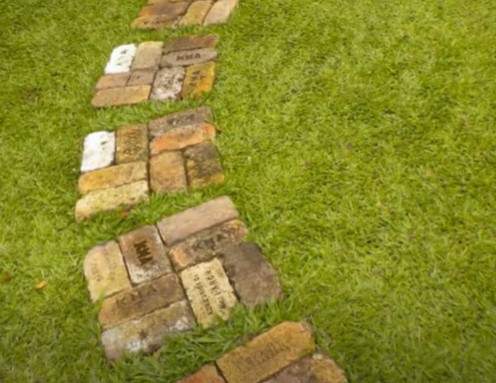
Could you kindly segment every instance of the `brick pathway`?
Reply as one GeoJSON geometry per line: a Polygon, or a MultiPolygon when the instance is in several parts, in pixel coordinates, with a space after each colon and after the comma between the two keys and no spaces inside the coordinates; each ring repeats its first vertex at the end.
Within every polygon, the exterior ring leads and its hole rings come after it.
{"type": "Polygon", "coordinates": [[[141,29],[150,29],[171,28],[179,26],[186,26],[190,25],[205,26],[224,23],[228,20],[238,3],[238,0],[149,0],[147,5],[141,9],[138,18],[133,21],[132,26],[141,29]]]}
{"type": "Polygon", "coordinates": [[[84,271],[92,301],[97,302],[102,299],[98,318],[103,329],[102,340],[107,358],[112,361],[118,358],[125,352],[152,352],[161,346],[164,335],[185,331],[198,324],[206,328],[213,326],[219,320],[227,320],[234,305],[238,302],[249,307],[282,297],[282,291],[276,274],[256,244],[244,242],[248,231],[229,197],[221,197],[172,216],[163,218],[155,225],[146,226],[122,235],[116,240],[99,245],[90,250],[84,262],[84,271]]]}
{"type": "Polygon", "coordinates": [[[177,383],[346,383],[346,378],[344,373],[335,362],[324,354],[319,352],[315,352],[315,345],[312,330],[304,323],[285,322],[258,336],[242,346],[221,357],[213,364],[206,365],[196,373],[177,383]]]}
{"type": "Polygon", "coordinates": [[[224,176],[217,150],[213,142],[216,132],[215,127],[209,123],[212,119],[210,108],[204,107],[166,116],[152,121],[147,124],[129,125],[122,127],[115,132],[103,131],[91,133],[85,139],[78,188],[82,198],[76,203],[75,215],[78,222],[91,217],[100,212],[132,207],[139,202],[147,199],[151,192],[173,193],[185,191],[189,188],[199,188],[224,182],[224,176]]]}
{"type": "Polygon", "coordinates": [[[214,84],[217,53],[215,47],[218,41],[218,35],[210,35],[185,37],[172,40],[165,44],[159,41],[144,42],[138,45],[132,44],[122,45],[114,49],[105,68],[105,73],[98,81],[91,104],[97,108],[141,103],[151,100],[158,101],[177,100],[187,97],[197,97],[211,90],[214,84]]]}

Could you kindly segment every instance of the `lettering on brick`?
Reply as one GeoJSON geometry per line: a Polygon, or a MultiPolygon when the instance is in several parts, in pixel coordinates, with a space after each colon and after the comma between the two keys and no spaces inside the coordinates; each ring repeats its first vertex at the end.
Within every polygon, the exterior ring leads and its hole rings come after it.
{"type": "Polygon", "coordinates": [[[151,253],[150,248],[147,243],[146,240],[143,240],[139,242],[134,244],[135,249],[138,255],[138,258],[141,264],[142,265],[143,265],[151,261],[152,261],[153,257],[151,253]]]}

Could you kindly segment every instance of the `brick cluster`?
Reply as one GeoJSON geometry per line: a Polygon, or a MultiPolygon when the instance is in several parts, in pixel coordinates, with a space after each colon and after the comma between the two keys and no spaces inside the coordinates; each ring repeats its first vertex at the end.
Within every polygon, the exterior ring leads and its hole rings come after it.
{"type": "Polygon", "coordinates": [[[177,383],[346,383],[347,379],[344,373],[335,362],[322,352],[315,352],[315,343],[312,329],[304,323],[284,322],[255,338],[218,359],[215,363],[204,366],[196,373],[177,383]]]}
{"type": "Polygon", "coordinates": [[[75,215],[78,222],[91,217],[100,212],[132,207],[139,202],[147,199],[151,192],[170,193],[183,192],[192,188],[199,188],[224,182],[224,176],[219,156],[214,143],[216,129],[210,122],[212,118],[210,108],[203,107],[166,116],[152,121],[147,124],[128,125],[120,128],[116,132],[102,131],[89,134],[84,141],[83,156],[78,186],[81,197],[76,204],[75,215]]]}
{"type": "Polygon", "coordinates": [[[153,29],[170,28],[193,25],[198,26],[205,26],[224,23],[228,20],[238,3],[238,0],[149,0],[147,5],[142,8],[138,17],[133,21],[132,26],[139,29],[153,29]]]}
{"type": "Polygon", "coordinates": [[[126,352],[152,352],[161,346],[165,335],[189,330],[197,324],[205,328],[211,327],[221,320],[227,320],[234,305],[238,303],[251,307],[282,297],[282,291],[276,274],[256,244],[245,242],[247,231],[232,201],[227,197],[221,197],[162,219],[155,225],[146,226],[122,235],[117,239],[97,246],[90,250],[84,261],[84,271],[92,301],[100,305],[99,322],[103,329],[102,341],[108,361],[113,361],[126,352]]]}
{"type": "Polygon", "coordinates": [[[218,39],[218,35],[211,35],[185,37],[172,40],[165,44],[159,41],[144,42],[138,45],[134,44],[122,45],[114,49],[105,68],[105,73],[97,83],[91,103],[96,108],[142,103],[151,100],[158,101],[177,100],[187,97],[197,97],[211,90],[213,86],[215,75],[217,53],[216,46],[218,39]]]}

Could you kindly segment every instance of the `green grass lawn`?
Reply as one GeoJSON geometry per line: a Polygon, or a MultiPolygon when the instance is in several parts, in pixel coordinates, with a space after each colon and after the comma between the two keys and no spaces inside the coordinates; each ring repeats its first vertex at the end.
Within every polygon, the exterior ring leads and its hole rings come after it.
{"type": "Polygon", "coordinates": [[[91,92],[113,48],[119,44],[174,37],[199,31],[194,28],[159,32],[138,32],[129,27],[144,1],[3,0],[0,15],[0,170],[0,382],[172,382],[282,320],[307,320],[317,328],[318,344],[344,368],[351,382],[496,382],[496,117],[496,5],[494,1],[416,0],[407,1],[337,0],[243,0],[229,24],[201,30],[221,34],[218,78],[214,91],[203,100],[164,104],[156,103],[98,111],[90,107],[91,92]],[[287,297],[284,301],[251,312],[238,308],[231,321],[215,329],[173,339],[153,357],[135,357],[107,367],[99,341],[100,332],[82,272],[83,258],[92,245],[225,193],[233,199],[252,234],[279,273],[287,297]],[[218,142],[226,175],[225,185],[178,196],[156,196],[123,219],[117,214],[104,214],[85,224],[75,225],[73,215],[82,139],[87,133],[150,119],[202,104],[212,106],[221,133],[218,142]],[[49,282],[43,290],[34,288],[42,279],[49,282]]]}

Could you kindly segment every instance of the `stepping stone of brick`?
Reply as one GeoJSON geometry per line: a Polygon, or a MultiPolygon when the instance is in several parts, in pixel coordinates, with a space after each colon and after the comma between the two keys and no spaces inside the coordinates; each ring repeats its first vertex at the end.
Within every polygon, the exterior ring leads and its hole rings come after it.
{"type": "Polygon", "coordinates": [[[154,120],[149,123],[149,133],[152,138],[156,138],[162,135],[172,129],[192,126],[201,125],[212,120],[212,116],[210,108],[206,107],[199,108],[193,109],[183,112],[181,112],[170,115],[154,120]]]}
{"type": "Polygon", "coordinates": [[[79,178],[78,187],[80,194],[84,195],[92,191],[114,188],[123,185],[143,180],[147,181],[147,163],[143,161],[112,166],[97,170],[85,173],[79,178]]]}
{"type": "Polygon", "coordinates": [[[228,383],[259,383],[267,379],[301,358],[314,351],[315,347],[312,330],[307,325],[300,323],[284,322],[252,340],[245,345],[238,348],[223,356],[217,361],[217,365],[228,383]]]}
{"type": "Polygon", "coordinates": [[[184,68],[180,67],[173,67],[171,68],[164,68],[157,72],[152,91],[150,99],[155,100],[161,101],[168,100],[175,100],[179,98],[181,93],[182,88],[185,74],[184,68]]]}
{"type": "Polygon", "coordinates": [[[189,5],[189,3],[185,1],[179,2],[173,2],[161,4],[147,5],[140,10],[139,17],[159,16],[164,18],[164,21],[175,21],[180,15],[185,13],[189,5]]]}
{"type": "Polygon", "coordinates": [[[197,64],[209,61],[215,60],[217,57],[217,51],[213,48],[201,48],[192,50],[185,51],[173,52],[165,54],[162,58],[161,63],[161,67],[188,66],[193,64],[197,64]]]}
{"type": "Polygon", "coordinates": [[[163,152],[160,154],[151,158],[150,163],[150,187],[153,192],[162,192],[171,193],[183,191],[187,190],[187,180],[184,165],[184,161],[182,153],[179,151],[174,151],[170,152],[163,152]]]}
{"type": "Polygon", "coordinates": [[[105,73],[107,74],[124,73],[129,71],[131,67],[132,62],[136,53],[137,48],[135,44],[128,44],[116,47],[112,52],[110,59],[105,68],[105,73]]]}
{"type": "Polygon", "coordinates": [[[227,22],[231,14],[234,10],[238,3],[238,0],[218,0],[212,7],[206,17],[205,16],[204,25],[206,26],[214,24],[219,24],[227,22]]]}
{"type": "Polygon", "coordinates": [[[191,4],[186,13],[179,22],[179,26],[198,25],[198,26],[202,25],[205,18],[213,3],[213,1],[207,0],[199,0],[201,1],[196,1],[191,4]]]}
{"type": "Polygon", "coordinates": [[[204,187],[208,185],[219,184],[224,181],[224,176],[217,151],[216,146],[209,142],[205,142],[186,148],[184,152],[186,163],[186,168],[189,185],[194,188],[204,187]]]}
{"type": "Polygon", "coordinates": [[[118,240],[126,263],[130,278],[133,284],[138,284],[150,281],[162,275],[170,273],[172,270],[170,262],[163,244],[157,229],[155,226],[146,226],[121,236],[118,240]]]}
{"type": "Polygon", "coordinates": [[[97,83],[95,89],[98,90],[111,88],[122,87],[126,86],[130,77],[130,72],[125,72],[127,73],[111,74],[105,75],[100,78],[97,83]]]}
{"type": "Polygon", "coordinates": [[[94,247],[87,255],[84,262],[84,275],[88,282],[88,287],[91,299],[94,303],[101,297],[106,297],[132,287],[130,283],[119,246],[115,241],[111,241],[104,244],[94,247]]]}
{"type": "Polygon", "coordinates": [[[216,64],[213,62],[207,62],[205,63],[197,64],[187,67],[185,76],[184,83],[181,94],[183,98],[190,96],[200,96],[204,93],[210,92],[213,86],[215,78],[215,70],[216,64]]]}
{"type": "Polygon", "coordinates": [[[162,56],[163,42],[150,41],[139,44],[135,58],[131,68],[134,70],[153,69],[157,68],[160,62],[162,56]]]}
{"type": "Polygon", "coordinates": [[[214,365],[207,365],[202,367],[198,372],[190,376],[179,381],[178,383],[225,383],[225,381],[219,373],[217,369],[214,365]]]}
{"type": "Polygon", "coordinates": [[[127,125],[117,130],[116,135],[116,145],[115,162],[119,164],[140,161],[148,161],[148,130],[146,125],[127,125]]]}
{"type": "Polygon", "coordinates": [[[165,46],[164,51],[165,54],[172,52],[190,50],[198,49],[203,48],[215,48],[218,42],[219,36],[215,34],[210,34],[206,35],[185,37],[179,38],[171,41],[165,46]]]}
{"type": "Polygon", "coordinates": [[[195,145],[215,139],[215,128],[209,124],[204,124],[202,125],[194,125],[186,126],[169,130],[160,136],[152,140],[150,144],[150,152],[152,156],[156,155],[165,150],[178,150],[183,149],[189,146],[195,145]]]}
{"type": "Polygon", "coordinates": [[[155,78],[156,72],[156,71],[152,69],[148,69],[146,70],[134,70],[131,74],[128,82],[128,86],[151,85],[153,84],[155,78]]]}
{"type": "Polygon", "coordinates": [[[100,190],[88,193],[77,202],[75,210],[76,221],[80,222],[91,217],[100,212],[115,210],[122,208],[128,208],[133,206],[140,202],[148,199],[149,189],[147,181],[140,181],[136,182],[109,189],[100,190]]]}
{"type": "Polygon", "coordinates": [[[236,291],[242,303],[248,307],[252,307],[266,302],[272,299],[278,299],[282,298],[282,291],[275,271],[265,258],[259,246],[253,243],[244,243],[232,247],[224,253],[224,266],[229,277],[232,281],[236,291]]]}
{"type": "Polygon", "coordinates": [[[202,204],[185,211],[163,219],[156,224],[162,237],[168,247],[192,235],[209,228],[238,218],[238,213],[233,203],[229,197],[224,196],[202,204]]]}
{"type": "Polygon", "coordinates": [[[194,236],[190,237],[171,248],[169,254],[174,264],[175,270],[180,271],[197,263],[207,261],[215,257],[222,257],[226,256],[226,251],[231,249],[235,245],[239,244],[246,238],[248,231],[244,224],[238,220],[233,220],[203,231],[194,236]]]}
{"type": "Polygon", "coordinates": [[[91,102],[93,106],[98,108],[112,106],[130,105],[144,102],[148,100],[151,89],[151,85],[140,85],[136,86],[130,86],[97,90],[91,102]]]}
{"type": "Polygon", "coordinates": [[[226,321],[229,317],[231,308],[236,304],[237,300],[233,289],[225,273],[221,263],[218,259],[198,264],[185,270],[181,274],[181,280],[198,322],[205,328],[211,327],[215,323],[218,318],[226,321]]]}
{"type": "Polygon", "coordinates": [[[167,307],[173,303],[184,300],[184,293],[177,277],[175,274],[169,274],[160,278],[121,292],[104,300],[99,313],[99,321],[103,328],[109,328],[128,320],[137,318],[161,308],[167,307]]]}
{"type": "Polygon", "coordinates": [[[166,16],[146,16],[142,17],[139,17],[134,20],[131,25],[133,28],[150,30],[151,29],[159,29],[164,27],[173,26],[175,21],[166,16]]]}
{"type": "Polygon", "coordinates": [[[134,353],[140,351],[148,353],[156,351],[163,343],[164,334],[173,334],[191,329],[195,324],[195,320],[187,301],[180,301],[171,305],[166,308],[157,310],[138,319],[132,320],[112,328],[105,330],[102,334],[102,341],[107,359],[113,361],[119,358],[125,352],[134,353]]]}
{"type": "Polygon", "coordinates": [[[95,132],[87,135],[84,141],[83,155],[81,168],[81,172],[86,172],[106,167],[112,164],[115,150],[115,136],[114,132],[101,131],[99,132],[95,132]]]}

